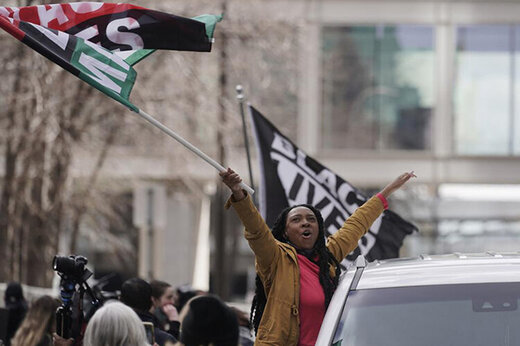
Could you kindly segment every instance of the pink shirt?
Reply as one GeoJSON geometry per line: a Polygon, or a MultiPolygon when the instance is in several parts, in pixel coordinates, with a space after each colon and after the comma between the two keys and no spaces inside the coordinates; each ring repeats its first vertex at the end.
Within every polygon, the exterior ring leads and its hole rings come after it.
{"type": "Polygon", "coordinates": [[[319,267],[303,255],[297,254],[300,272],[300,302],[299,311],[300,323],[299,346],[314,346],[318,336],[319,332],[325,313],[325,297],[322,286],[319,281],[319,267]]]}

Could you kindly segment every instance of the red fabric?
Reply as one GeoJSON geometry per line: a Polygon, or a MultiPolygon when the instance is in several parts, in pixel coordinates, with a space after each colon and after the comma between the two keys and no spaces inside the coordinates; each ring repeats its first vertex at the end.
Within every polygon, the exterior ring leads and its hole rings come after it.
{"type": "Polygon", "coordinates": [[[380,193],[377,193],[376,196],[380,199],[383,204],[383,206],[385,210],[388,209],[388,202],[386,198],[380,193]]]}
{"type": "Polygon", "coordinates": [[[12,21],[0,15],[0,27],[16,38],[21,41],[24,38],[25,34],[22,30],[19,29],[19,21],[13,20],[12,21]]]}
{"type": "Polygon", "coordinates": [[[319,332],[325,313],[325,297],[322,286],[319,281],[319,267],[304,256],[297,254],[300,272],[300,304],[299,309],[300,325],[299,346],[314,346],[318,336],[319,332]]]}
{"type": "Polygon", "coordinates": [[[1,7],[0,12],[4,16],[16,19],[20,21],[24,21],[61,31],[65,31],[81,23],[96,17],[102,16],[111,15],[131,10],[146,10],[145,8],[129,4],[117,3],[82,2],[78,3],[49,4],[45,5],[18,7],[1,7]]]}

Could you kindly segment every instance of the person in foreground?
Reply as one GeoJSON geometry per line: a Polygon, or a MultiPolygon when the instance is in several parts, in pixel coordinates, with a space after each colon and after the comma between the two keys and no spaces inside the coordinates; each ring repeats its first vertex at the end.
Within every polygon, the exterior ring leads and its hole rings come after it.
{"type": "Polygon", "coordinates": [[[43,295],[31,303],[30,307],[25,317],[11,342],[11,346],[48,346],[52,345],[52,334],[56,329],[56,325],[55,312],[60,304],[59,300],[48,295],[43,295]]]}
{"type": "Polygon", "coordinates": [[[311,205],[298,205],[287,208],[280,213],[271,232],[245,191],[240,187],[241,177],[231,169],[220,172],[223,182],[231,189],[232,195],[226,204],[226,208],[232,205],[245,227],[245,236],[256,257],[257,285],[255,296],[252,303],[251,318],[257,335],[255,345],[314,345],[328,305],[337,286],[340,272],[340,262],[356,247],[360,238],[367,232],[371,225],[388,206],[387,199],[392,193],[402,187],[410,178],[415,177],[413,172],[401,174],[381,191],[366,202],[353,213],[336,233],[328,237],[326,242],[321,213],[311,205]]]}
{"type": "Polygon", "coordinates": [[[210,295],[196,296],[188,301],[181,312],[181,329],[179,346],[239,346],[239,328],[238,319],[236,313],[217,296],[209,294],[210,295]]]}
{"type": "MultiPolygon", "coordinates": [[[[141,320],[135,311],[130,307],[116,300],[109,300],[100,308],[96,311],[88,323],[85,332],[82,344],[83,346],[158,346],[157,342],[151,345],[147,339],[145,329],[141,320]]],[[[53,346],[71,346],[75,344],[73,339],[65,339],[54,333],[53,338],[53,346]]],[[[172,342],[167,345],[174,345],[172,342]]]]}
{"type": "Polygon", "coordinates": [[[146,338],[145,329],[141,321],[135,312],[129,306],[117,301],[108,301],[105,305],[95,312],[88,324],[85,333],[83,341],[83,346],[149,346],[146,338]]]}

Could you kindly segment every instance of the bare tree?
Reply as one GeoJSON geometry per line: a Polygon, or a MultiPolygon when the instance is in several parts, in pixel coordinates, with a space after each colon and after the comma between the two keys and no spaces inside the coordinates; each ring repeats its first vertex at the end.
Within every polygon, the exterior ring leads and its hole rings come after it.
{"type": "MultiPolygon", "coordinates": [[[[60,239],[66,234],[69,238],[67,248],[75,252],[83,224],[93,231],[88,237],[93,242],[102,238],[120,253],[119,257],[134,261],[136,251],[111,233],[110,227],[100,226],[99,219],[108,220],[122,229],[128,228],[128,208],[117,208],[116,196],[129,195],[128,183],[113,180],[104,167],[113,149],[122,148],[136,156],[154,155],[171,163],[172,170],[167,180],[183,180],[190,189],[198,189],[197,172],[190,163],[198,159],[179,145],[146,124],[113,101],[45,59],[5,33],[0,32],[0,57],[5,63],[0,66],[2,76],[0,106],[0,147],[3,152],[0,206],[0,264],[0,281],[18,280],[31,285],[48,286],[52,277],[50,266],[52,258],[59,250],[60,239]],[[85,171],[72,170],[84,159],[93,162],[85,171]]],[[[224,20],[217,27],[217,36],[212,53],[169,52],[157,51],[135,67],[139,75],[132,96],[132,101],[174,129],[211,156],[217,157],[217,132],[222,134],[224,157],[243,155],[241,127],[234,91],[235,84],[243,84],[250,100],[257,105],[278,125],[291,136],[295,136],[293,123],[297,113],[299,32],[302,23],[298,16],[265,15],[265,1],[229,0],[224,20]],[[225,115],[219,118],[216,110],[220,102],[225,115]],[[227,38],[227,48],[218,44],[222,36],[227,38]],[[224,85],[218,83],[219,74],[228,80],[224,85]],[[227,60],[219,67],[219,56],[227,60]]],[[[140,5],[189,17],[204,13],[220,13],[221,2],[199,0],[195,1],[134,1],[140,5]]],[[[29,6],[32,1],[12,1],[8,5],[29,6]]],[[[135,230],[128,229],[129,239],[135,239],[135,230]]],[[[277,1],[267,1],[271,8],[277,1]]]]}
{"type": "MultiPolygon", "coordinates": [[[[72,208],[80,214],[87,204],[88,197],[70,204],[73,188],[70,169],[74,159],[74,151],[82,142],[91,129],[117,119],[113,117],[107,117],[107,113],[121,113],[123,109],[118,110],[97,91],[34,52],[29,48],[3,33],[0,37],[2,46],[13,48],[2,50],[2,59],[9,62],[0,68],[8,83],[3,84],[2,93],[5,97],[5,104],[0,113],[0,124],[5,135],[1,144],[4,152],[2,191],[0,203],[0,261],[7,264],[0,269],[0,281],[18,280],[31,285],[49,286],[52,276],[51,265],[53,256],[57,253],[59,241],[62,234],[64,217],[67,208],[72,208]]],[[[116,132],[111,131],[100,138],[100,159],[89,180],[94,182],[103,160],[116,132]]],[[[96,149],[96,142],[89,138],[89,146],[96,149]]],[[[22,6],[31,3],[19,1],[17,5],[22,6]]],[[[116,125],[108,125],[114,129],[116,125]]]]}

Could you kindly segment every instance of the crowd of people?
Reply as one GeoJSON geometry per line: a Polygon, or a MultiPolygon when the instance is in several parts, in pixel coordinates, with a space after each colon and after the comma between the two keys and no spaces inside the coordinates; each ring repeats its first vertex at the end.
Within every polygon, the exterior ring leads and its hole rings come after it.
{"type": "Polygon", "coordinates": [[[126,280],[121,286],[119,299],[107,300],[96,310],[88,321],[80,338],[64,338],[56,333],[57,327],[56,311],[62,304],[60,300],[54,297],[44,295],[29,303],[24,298],[22,285],[14,282],[8,284],[4,297],[4,301],[8,314],[6,335],[0,339],[0,345],[23,346],[72,346],[76,345],[93,346],[164,346],[183,345],[190,346],[207,345],[236,346],[240,344],[246,346],[251,343],[240,343],[240,333],[239,319],[243,319],[243,312],[230,307],[217,296],[209,293],[192,289],[185,285],[175,288],[166,282],[155,280],[149,282],[136,277],[126,280]]]}
{"type": "Polygon", "coordinates": [[[10,315],[4,344],[15,346],[66,346],[75,345],[96,346],[142,346],[146,345],[227,346],[272,345],[290,345],[307,346],[314,345],[327,307],[338,284],[340,269],[339,263],[356,247],[359,240],[388,205],[387,198],[415,175],[411,172],[402,174],[353,213],[336,233],[325,239],[323,219],[319,211],[310,205],[298,205],[289,207],[281,212],[271,231],[241,185],[241,176],[229,169],[220,173],[224,184],[230,188],[231,196],[226,206],[233,206],[245,228],[245,236],[255,255],[257,276],[255,296],[253,300],[250,319],[241,311],[230,307],[215,295],[190,289],[183,286],[175,288],[167,282],[155,280],[149,282],[137,277],[126,280],[121,286],[119,299],[106,301],[87,322],[81,340],[66,339],[56,334],[56,310],[60,305],[60,301],[50,296],[42,296],[30,304],[25,301],[21,285],[10,282],[5,293],[5,305],[10,315]]]}

